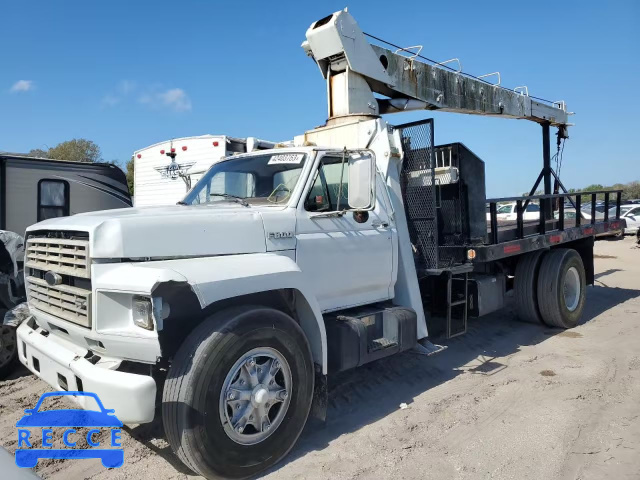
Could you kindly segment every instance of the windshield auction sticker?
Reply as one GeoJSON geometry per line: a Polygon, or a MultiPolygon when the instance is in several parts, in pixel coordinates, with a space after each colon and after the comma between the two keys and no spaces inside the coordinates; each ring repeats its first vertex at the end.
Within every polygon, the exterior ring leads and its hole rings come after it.
{"type": "Polygon", "coordinates": [[[103,466],[107,468],[117,468],[123,465],[124,453],[121,442],[121,422],[114,414],[114,410],[106,409],[95,393],[62,391],[43,394],[33,409],[25,409],[25,415],[17,422],[18,432],[18,448],[15,453],[15,462],[19,467],[28,468],[35,467],[39,459],[79,459],[96,458],[101,460],[103,466]],[[90,400],[95,408],[89,410],[62,408],[47,409],[43,406],[43,402],[57,401],[66,396],[84,397],[90,409],[90,400]]]}
{"type": "Polygon", "coordinates": [[[305,154],[279,154],[271,156],[271,157],[268,163],[269,165],[278,164],[299,164],[302,160],[305,154]]]}

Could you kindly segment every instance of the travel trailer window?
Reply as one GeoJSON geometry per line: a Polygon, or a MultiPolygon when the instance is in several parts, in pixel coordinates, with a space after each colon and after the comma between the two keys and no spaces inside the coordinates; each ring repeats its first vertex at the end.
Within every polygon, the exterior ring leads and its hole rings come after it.
{"type": "Polygon", "coordinates": [[[69,185],[66,181],[43,179],[38,184],[38,222],[47,219],[69,215],[69,185]]]}

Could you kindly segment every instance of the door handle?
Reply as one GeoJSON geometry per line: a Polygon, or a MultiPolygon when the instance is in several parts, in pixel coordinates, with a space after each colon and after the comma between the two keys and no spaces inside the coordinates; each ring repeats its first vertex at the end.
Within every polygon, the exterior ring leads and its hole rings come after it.
{"type": "Polygon", "coordinates": [[[387,222],[372,222],[372,227],[375,228],[385,228],[389,227],[389,223],[387,222]]]}

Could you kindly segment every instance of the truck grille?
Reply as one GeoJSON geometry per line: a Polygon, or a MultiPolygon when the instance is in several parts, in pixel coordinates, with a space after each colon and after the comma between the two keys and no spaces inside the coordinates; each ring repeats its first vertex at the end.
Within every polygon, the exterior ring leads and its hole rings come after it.
{"type": "Polygon", "coordinates": [[[62,237],[62,234],[55,235],[58,232],[46,232],[47,236],[32,236],[27,239],[25,253],[25,283],[29,306],[35,309],[59,318],[87,328],[91,328],[91,297],[89,241],[84,239],[68,238],[53,238],[53,236],[62,237]],[[44,280],[47,273],[57,274],[58,282],[53,285],[44,280]]]}

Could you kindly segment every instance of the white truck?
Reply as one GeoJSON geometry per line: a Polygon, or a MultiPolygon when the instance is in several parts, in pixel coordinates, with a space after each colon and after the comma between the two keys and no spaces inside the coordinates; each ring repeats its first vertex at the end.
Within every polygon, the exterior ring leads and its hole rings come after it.
{"type": "Polygon", "coordinates": [[[157,143],[135,151],[133,155],[134,165],[134,179],[135,207],[167,205],[175,205],[203,175],[213,163],[231,155],[274,147],[276,143],[258,139],[254,137],[238,138],[222,135],[206,135],[177,138],[157,143]]]}
{"type": "MultiPolygon", "coordinates": [[[[479,317],[502,307],[507,290],[513,290],[520,318],[561,328],[575,327],[583,312],[586,285],[593,282],[593,237],[599,230],[624,228],[618,217],[574,225],[553,217],[551,206],[565,194],[518,197],[518,225],[506,230],[497,227],[496,204],[509,200],[484,198],[484,163],[461,144],[452,144],[449,164],[435,166],[433,127],[431,119],[393,127],[379,114],[418,108],[527,119],[542,124],[545,151],[542,178],[549,181],[549,127],[554,124],[566,136],[567,113],[563,105],[553,105],[369,43],[348,11],[339,11],[310,25],[304,47],[328,81],[329,119],[325,125],[297,136],[292,147],[236,155],[213,165],[178,205],[78,215],[39,223],[27,231],[26,250],[43,252],[44,256],[26,263],[26,282],[32,316],[18,328],[20,361],[57,390],[96,392],[126,425],[150,422],[160,414],[169,443],[186,466],[207,478],[248,478],[275,464],[292,449],[312,409],[321,416],[327,393],[326,376],[410,349],[430,353],[429,328],[443,318],[447,338],[465,332],[468,316],[479,317]],[[540,203],[545,213],[538,224],[524,227],[521,215],[530,199],[540,203]],[[487,226],[484,203],[489,203],[492,217],[487,226]],[[377,99],[373,91],[389,98],[377,99]]],[[[570,194],[578,208],[590,194],[570,194]]]]}

